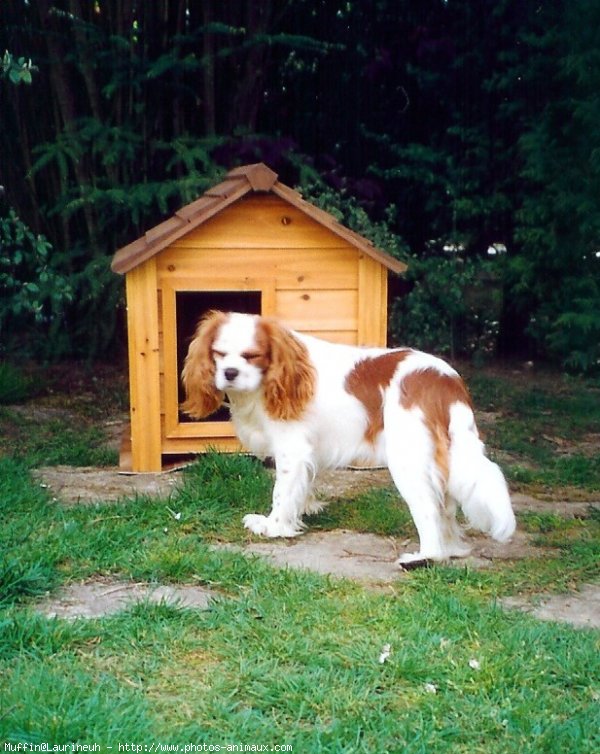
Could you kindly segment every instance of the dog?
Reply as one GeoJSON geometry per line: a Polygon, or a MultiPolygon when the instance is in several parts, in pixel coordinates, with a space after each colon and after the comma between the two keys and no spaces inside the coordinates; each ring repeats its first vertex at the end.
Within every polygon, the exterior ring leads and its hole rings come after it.
{"type": "Polygon", "coordinates": [[[206,417],[227,401],[236,433],[243,446],[258,456],[274,458],[275,478],[270,515],[246,514],[243,525],[255,534],[270,537],[295,537],[303,531],[302,516],[320,511],[322,506],[313,498],[312,487],[316,474],[323,469],[342,467],[358,462],[387,466],[400,495],[408,506],[419,536],[419,551],[402,554],[398,563],[402,567],[466,556],[469,552],[455,515],[459,505],[469,525],[504,543],[515,531],[515,519],[505,478],[498,466],[487,458],[477,430],[470,396],[462,379],[450,365],[435,356],[408,348],[367,348],[336,344],[288,329],[276,320],[256,315],[211,311],[200,320],[181,371],[186,397],[183,410],[195,419],[206,417]]]}

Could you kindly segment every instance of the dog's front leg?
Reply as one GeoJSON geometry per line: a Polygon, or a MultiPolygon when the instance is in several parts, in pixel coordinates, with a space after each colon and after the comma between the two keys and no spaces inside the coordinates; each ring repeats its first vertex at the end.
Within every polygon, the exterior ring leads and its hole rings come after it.
{"type": "Polygon", "coordinates": [[[284,431],[278,439],[275,455],[276,477],[274,486],[271,512],[268,516],[249,514],[244,517],[244,526],[256,534],[268,537],[293,537],[301,534],[303,528],[301,518],[307,498],[310,494],[314,477],[314,467],[310,445],[306,439],[296,433],[284,431]]]}

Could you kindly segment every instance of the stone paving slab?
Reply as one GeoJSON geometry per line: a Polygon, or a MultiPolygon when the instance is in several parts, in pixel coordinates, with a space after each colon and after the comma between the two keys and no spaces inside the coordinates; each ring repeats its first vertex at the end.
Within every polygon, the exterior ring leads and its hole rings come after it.
{"type": "Polygon", "coordinates": [[[200,586],[188,585],[160,585],[102,580],[96,580],[71,584],[60,589],[58,593],[39,602],[36,607],[37,611],[48,617],[56,617],[65,619],[88,618],[97,618],[115,614],[141,601],[156,604],[163,602],[173,606],[203,610],[209,609],[211,602],[217,595],[213,592],[200,586]]]}
{"type": "Polygon", "coordinates": [[[578,628],[600,628],[600,584],[584,584],[579,591],[565,594],[546,595],[542,597],[511,597],[503,598],[500,602],[505,608],[517,609],[530,614],[539,619],[560,622],[566,622],[578,628]]]}

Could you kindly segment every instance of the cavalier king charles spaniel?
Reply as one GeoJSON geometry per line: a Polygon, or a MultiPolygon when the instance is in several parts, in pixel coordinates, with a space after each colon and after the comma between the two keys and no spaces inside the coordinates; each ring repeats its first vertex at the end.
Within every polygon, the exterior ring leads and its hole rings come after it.
{"type": "Polygon", "coordinates": [[[458,373],[440,358],[412,349],[365,348],[335,344],[287,329],[274,320],[255,315],[211,311],[200,321],[186,358],[182,376],[187,398],[183,408],[193,418],[207,417],[226,401],[241,444],[258,456],[274,458],[276,474],[270,515],[246,514],[243,525],[256,534],[268,537],[293,537],[303,532],[302,516],[322,509],[311,494],[317,471],[361,462],[387,466],[398,490],[410,509],[419,537],[419,551],[401,555],[398,565],[407,566],[465,556],[469,552],[455,517],[458,504],[469,524],[504,543],[515,531],[515,520],[505,479],[498,466],[487,458],[475,424],[471,399],[458,373]]]}

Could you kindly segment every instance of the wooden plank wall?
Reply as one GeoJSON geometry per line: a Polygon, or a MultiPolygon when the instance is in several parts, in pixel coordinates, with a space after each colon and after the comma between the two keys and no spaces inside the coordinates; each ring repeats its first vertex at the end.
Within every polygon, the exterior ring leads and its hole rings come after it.
{"type": "Polygon", "coordinates": [[[269,280],[274,289],[273,312],[263,307],[264,314],[277,315],[293,328],[343,342],[356,343],[358,335],[358,292],[359,274],[357,250],[299,210],[273,195],[254,195],[236,203],[162,252],[158,261],[159,284],[164,281],[179,288],[186,286],[188,290],[239,289],[256,289],[269,280]]]}

